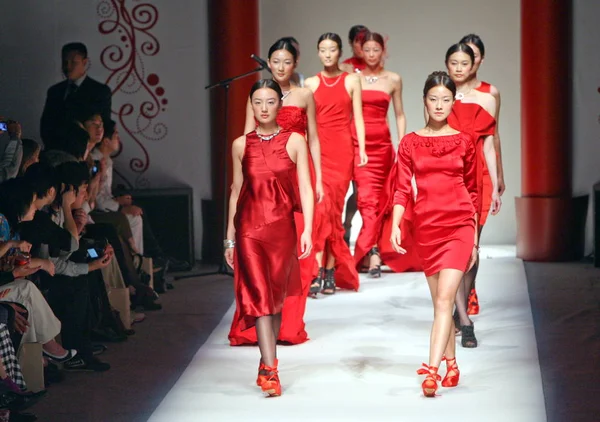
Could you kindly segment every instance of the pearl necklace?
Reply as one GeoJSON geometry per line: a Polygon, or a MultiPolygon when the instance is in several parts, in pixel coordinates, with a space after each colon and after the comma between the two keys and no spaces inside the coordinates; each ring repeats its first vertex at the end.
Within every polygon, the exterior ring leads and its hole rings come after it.
{"type": "Polygon", "coordinates": [[[281,130],[281,128],[278,128],[277,131],[272,134],[268,135],[263,135],[259,134],[257,130],[255,131],[257,136],[262,140],[260,141],[269,141],[279,134],[281,130]]]}

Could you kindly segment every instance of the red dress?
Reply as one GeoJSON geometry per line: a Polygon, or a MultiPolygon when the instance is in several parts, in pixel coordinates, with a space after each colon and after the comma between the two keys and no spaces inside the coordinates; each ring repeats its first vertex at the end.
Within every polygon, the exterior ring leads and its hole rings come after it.
{"type": "Polygon", "coordinates": [[[480,86],[475,90],[485,93],[491,93],[491,84],[487,83],[488,82],[481,81],[481,82],[480,86]]]}
{"type": "Polygon", "coordinates": [[[380,238],[384,214],[390,191],[385,189],[386,182],[389,176],[395,160],[395,155],[387,119],[387,114],[391,98],[388,93],[378,90],[362,90],[363,115],[365,128],[365,146],[368,162],[366,166],[360,167],[355,164],[360,162],[355,126],[352,125],[353,133],[355,157],[354,178],[357,188],[357,206],[362,219],[362,226],[356,242],[354,254],[355,265],[357,269],[361,268],[363,259],[372,247],[377,244],[380,238]]]}
{"type": "MultiPolygon", "coordinates": [[[[308,338],[305,328],[305,324],[303,319],[308,292],[312,279],[318,270],[314,255],[299,261],[301,276],[301,291],[300,295],[286,296],[282,312],[282,322],[279,334],[278,340],[292,344],[304,343],[308,338]]],[[[277,118],[277,122],[279,126],[288,131],[306,136],[307,118],[305,109],[294,106],[285,106],[280,109],[277,118]]],[[[243,331],[238,319],[234,318],[229,335],[230,345],[257,344],[257,335],[254,327],[243,331]]],[[[304,227],[303,213],[294,213],[298,242],[298,252],[300,247],[299,243],[304,227]]],[[[310,159],[309,161],[314,189],[314,168],[310,159]]]]}
{"type": "Polygon", "coordinates": [[[366,64],[364,60],[360,58],[356,57],[353,56],[343,61],[343,64],[349,64],[353,67],[353,71],[356,73],[360,72],[366,68],[366,64]]]}
{"type": "MultiPolygon", "coordinates": [[[[359,284],[358,274],[354,266],[354,261],[349,249],[344,240],[344,229],[342,223],[342,215],[345,202],[345,197],[349,187],[353,172],[354,152],[351,130],[353,122],[352,100],[345,87],[345,80],[349,73],[343,73],[337,77],[331,78],[325,77],[319,72],[320,83],[314,94],[317,128],[321,150],[321,164],[324,198],[316,207],[316,211],[320,216],[320,221],[313,231],[313,240],[315,252],[324,251],[326,241],[335,257],[335,277],[337,286],[344,289],[358,290],[359,284]]],[[[325,263],[326,256],[323,257],[325,263]]]]}
{"type": "Polygon", "coordinates": [[[451,113],[448,118],[448,122],[450,126],[457,130],[471,134],[475,140],[477,155],[477,183],[479,191],[479,207],[478,212],[479,218],[478,222],[479,226],[483,226],[487,219],[491,207],[492,189],[492,184],[483,151],[483,141],[486,136],[494,135],[496,127],[496,123],[495,118],[488,113],[485,109],[478,104],[474,103],[464,103],[460,100],[456,100],[451,113]]]}
{"type": "Polygon", "coordinates": [[[246,135],[246,143],[242,165],[244,180],[238,199],[234,223],[236,230],[235,239],[236,243],[234,261],[234,285],[236,300],[236,312],[232,326],[238,325],[242,331],[254,326],[257,317],[281,313],[286,296],[299,295],[301,291],[297,251],[296,228],[294,222],[294,212],[299,207],[299,196],[296,166],[287,153],[286,146],[291,132],[282,132],[269,141],[261,141],[254,131],[246,135]]]}
{"type": "Polygon", "coordinates": [[[412,133],[405,136],[400,144],[398,155],[397,180],[394,204],[405,206],[413,195],[411,184],[411,179],[414,173],[418,190],[413,216],[415,231],[415,246],[423,265],[425,275],[430,276],[449,268],[465,271],[472,253],[474,244],[475,224],[474,215],[477,209],[477,189],[475,145],[470,135],[465,133],[435,137],[425,137],[412,133]]]}

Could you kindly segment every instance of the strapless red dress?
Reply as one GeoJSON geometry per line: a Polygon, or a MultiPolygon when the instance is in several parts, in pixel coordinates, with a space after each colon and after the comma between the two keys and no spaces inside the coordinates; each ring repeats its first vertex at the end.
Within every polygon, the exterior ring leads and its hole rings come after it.
{"type": "Polygon", "coordinates": [[[465,133],[436,137],[425,137],[412,133],[405,136],[401,142],[398,152],[397,178],[394,204],[406,206],[413,196],[411,180],[414,174],[417,185],[417,197],[413,212],[415,246],[422,263],[426,277],[433,275],[444,269],[466,270],[474,247],[475,223],[474,215],[478,207],[477,170],[475,145],[471,136],[465,133]]]}
{"type": "Polygon", "coordinates": [[[387,119],[387,114],[391,98],[388,93],[378,90],[362,90],[363,115],[365,130],[365,147],[368,158],[367,166],[360,167],[355,164],[359,162],[359,151],[355,127],[352,125],[355,153],[354,179],[357,187],[357,206],[362,219],[362,225],[355,245],[354,258],[357,271],[361,268],[363,259],[372,247],[377,245],[381,236],[385,206],[388,202],[390,191],[384,189],[395,160],[395,155],[387,119]]]}
{"type": "Polygon", "coordinates": [[[479,226],[483,226],[487,219],[491,207],[492,189],[492,185],[491,180],[483,152],[483,141],[486,136],[494,135],[496,127],[496,119],[477,103],[464,103],[460,100],[456,100],[451,113],[448,118],[449,125],[455,129],[472,135],[475,140],[477,155],[477,183],[479,191],[479,226]]]}
{"type": "MultiPolygon", "coordinates": [[[[319,269],[313,254],[309,257],[299,261],[301,276],[300,294],[285,297],[282,313],[282,323],[279,334],[278,340],[286,343],[295,344],[303,343],[308,340],[303,318],[310,284],[319,269]]],[[[302,108],[294,106],[285,106],[280,109],[277,117],[277,121],[280,127],[286,131],[293,132],[306,136],[307,120],[306,111],[302,108]]],[[[257,344],[257,335],[254,327],[243,331],[238,319],[234,317],[228,338],[232,346],[251,344],[257,344]]],[[[304,228],[303,213],[294,213],[298,243],[298,252],[300,248],[299,240],[304,228]]],[[[314,190],[315,179],[312,160],[309,160],[314,190]]],[[[314,223],[317,217],[313,219],[314,223]]]]}
{"type": "Polygon", "coordinates": [[[294,211],[298,209],[299,196],[296,166],[287,153],[286,145],[291,132],[282,132],[269,141],[261,141],[254,131],[246,135],[246,143],[242,165],[244,180],[240,192],[234,219],[236,247],[234,257],[234,285],[236,301],[235,323],[242,331],[254,327],[257,317],[281,313],[286,296],[301,295],[300,282],[300,272],[298,264],[296,230],[294,222],[294,211]]]}
{"type": "Polygon", "coordinates": [[[353,175],[354,151],[351,129],[353,122],[352,100],[345,87],[345,80],[349,73],[345,73],[333,78],[324,77],[320,72],[318,76],[320,83],[314,95],[316,110],[317,129],[321,148],[321,160],[322,180],[325,199],[315,206],[321,220],[313,233],[313,239],[315,252],[324,251],[326,242],[335,258],[335,276],[336,284],[339,288],[358,290],[359,286],[359,279],[350,250],[344,240],[344,230],[342,222],[342,216],[346,195],[353,175]]]}

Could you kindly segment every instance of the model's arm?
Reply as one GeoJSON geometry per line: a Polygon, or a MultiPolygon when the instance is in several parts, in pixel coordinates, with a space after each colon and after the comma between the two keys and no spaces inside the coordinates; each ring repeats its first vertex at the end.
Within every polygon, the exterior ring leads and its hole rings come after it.
{"type": "Polygon", "coordinates": [[[367,165],[368,158],[366,154],[365,143],[365,132],[362,105],[362,89],[359,75],[355,74],[347,75],[349,82],[353,108],[353,115],[359,149],[360,163],[357,165],[362,166],[367,165]]]}
{"type": "Polygon", "coordinates": [[[496,124],[494,136],[494,146],[496,153],[497,157],[498,185],[498,191],[500,196],[505,192],[505,186],[503,168],[502,154],[500,138],[499,131],[499,127],[500,111],[501,101],[500,92],[494,87],[492,87],[491,93],[494,97],[496,101],[496,111],[495,116],[496,124]]]}
{"type": "Polygon", "coordinates": [[[292,160],[296,162],[298,181],[302,210],[304,221],[304,231],[301,236],[301,252],[300,259],[304,258],[309,255],[312,248],[312,230],[314,207],[314,197],[311,185],[310,173],[308,159],[308,152],[304,138],[297,133],[293,133],[288,140],[287,149],[292,160]]]}
{"type": "Polygon", "coordinates": [[[411,148],[407,141],[404,137],[400,142],[398,150],[398,158],[396,162],[396,177],[393,201],[392,230],[390,239],[393,249],[399,253],[404,253],[407,251],[401,247],[401,236],[400,225],[408,202],[412,194],[412,187],[411,180],[413,176],[413,170],[411,152],[411,148]]]}
{"type": "MultiPolygon", "coordinates": [[[[233,142],[232,147],[233,177],[229,202],[227,233],[227,239],[233,241],[234,241],[235,237],[234,216],[235,217],[238,199],[243,183],[242,160],[244,152],[246,138],[243,136],[238,138],[233,142]]],[[[233,268],[233,249],[228,247],[225,251],[225,256],[228,264],[233,268]]]]}
{"type": "Polygon", "coordinates": [[[402,80],[400,76],[395,73],[392,80],[393,84],[392,99],[396,121],[397,133],[399,142],[404,136],[406,131],[406,117],[403,109],[402,92],[402,80]]]}
{"type": "Polygon", "coordinates": [[[306,99],[307,106],[306,109],[308,124],[308,142],[311,156],[315,171],[316,180],[315,193],[317,198],[317,202],[321,201],[323,196],[321,162],[321,153],[316,120],[316,111],[314,99],[312,92],[307,88],[306,99]]]}
{"type": "MultiPolygon", "coordinates": [[[[478,217],[477,211],[479,208],[479,201],[477,183],[476,149],[474,140],[471,135],[467,135],[466,146],[465,150],[466,150],[464,161],[464,182],[474,207],[476,211],[475,216],[476,227],[477,227],[478,217]]],[[[475,235],[474,244],[478,245],[478,230],[475,230],[475,235]]]]}

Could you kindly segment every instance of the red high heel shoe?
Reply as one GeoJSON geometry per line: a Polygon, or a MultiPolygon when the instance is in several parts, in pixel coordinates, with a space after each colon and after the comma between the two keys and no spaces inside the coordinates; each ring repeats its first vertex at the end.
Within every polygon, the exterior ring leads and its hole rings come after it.
{"type": "Polygon", "coordinates": [[[469,295],[468,299],[468,303],[467,314],[470,315],[478,315],[480,311],[480,305],[479,307],[478,297],[475,289],[472,289],[469,295]]]}
{"type": "Polygon", "coordinates": [[[456,362],[456,358],[446,359],[445,357],[442,359],[446,361],[446,365],[447,371],[445,376],[441,383],[442,387],[456,387],[458,384],[460,376],[460,372],[456,362]]]}
{"type": "Polygon", "coordinates": [[[268,376],[264,374],[260,373],[263,372],[265,370],[265,366],[261,359],[260,364],[259,362],[258,374],[256,382],[257,386],[259,386],[259,388],[268,376]]]}
{"type": "Polygon", "coordinates": [[[261,388],[263,392],[269,395],[269,397],[276,397],[281,395],[281,386],[280,381],[278,375],[278,368],[277,370],[278,361],[279,360],[275,359],[274,366],[270,367],[265,364],[263,370],[267,373],[262,380],[261,388]]]}
{"type": "Polygon", "coordinates": [[[423,381],[422,386],[423,393],[425,397],[435,397],[438,386],[437,382],[441,380],[441,376],[437,373],[439,368],[422,363],[423,367],[417,370],[417,374],[422,375],[427,375],[426,379],[423,381]]]}

